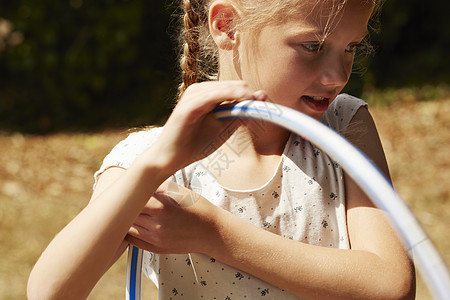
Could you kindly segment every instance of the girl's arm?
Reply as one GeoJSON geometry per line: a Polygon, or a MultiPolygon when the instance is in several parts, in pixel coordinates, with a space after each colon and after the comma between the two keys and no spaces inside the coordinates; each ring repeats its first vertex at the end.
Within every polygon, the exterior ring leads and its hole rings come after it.
{"type": "MultiPolygon", "coordinates": [[[[245,83],[238,81],[227,82],[210,82],[193,85],[186,90],[183,97],[172,113],[160,137],[152,146],[138,157],[127,171],[111,168],[102,175],[98,186],[92,197],[92,201],[54,238],[38,260],[30,275],[27,290],[29,299],[82,299],[86,297],[106,270],[123,250],[125,245],[124,240],[131,225],[159,186],[172,174],[177,170],[200,158],[197,153],[209,154],[203,149],[213,150],[221,145],[218,141],[213,145],[214,138],[220,134],[225,123],[215,120],[208,112],[224,101],[246,98],[263,100],[265,95],[251,92],[245,83]]],[[[233,132],[225,132],[225,136],[233,132]]]]}
{"type": "MultiPolygon", "coordinates": [[[[346,191],[347,221],[351,250],[343,250],[316,246],[295,242],[256,228],[252,228],[228,213],[219,224],[219,230],[224,244],[230,246],[224,247],[225,251],[221,251],[221,247],[215,249],[217,259],[248,272],[279,287],[287,290],[305,299],[415,299],[415,279],[414,268],[406,250],[388,221],[384,212],[376,208],[370,200],[351,178],[344,173],[346,191]]],[[[389,172],[384,153],[373,119],[366,108],[360,108],[351,122],[363,128],[364,135],[358,137],[357,145],[380,169],[389,179],[389,172]]]]}
{"type": "MultiPolygon", "coordinates": [[[[351,250],[345,250],[321,247],[293,241],[254,226],[224,210],[214,206],[205,199],[200,199],[193,205],[186,207],[177,205],[166,195],[158,195],[158,201],[147,204],[147,213],[152,218],[138,217],[137,224],[130,229],[131,241],[139,246],[153,251],[169,253],[192,252],[201,252],[211,256],[224,263],[240,269],[303,298],[310,299],[347,299],[352,298],[375,299],[414,299],[414,271],[408,255],[382,211],[376,208],[350,177],[345,176],[346,187],[348,228],[351,246],[351,250]],[[170,236],[178,236],[174,241],[170,236]]],[[[360,148],[386,173],[388,169],[374,123],[366,109],[360,109],[353,120],[367,127],[367,133],[359,141],[360,148]]]]}
{"type": "Polygon", "coordinates": [[[29,299],[82,299],[86,298],[99,279],[118,256],[119,252],[125,249],[124,239],[130,226],[150,196],[168,175],[163,172],[156,166],[142,166],[137,164],[125,172],[116,168],[108,170],[101,176],[97,190],[93,193],[92,201],[55,237],[41,256],[30,274],[27,291],[29,299]]]}

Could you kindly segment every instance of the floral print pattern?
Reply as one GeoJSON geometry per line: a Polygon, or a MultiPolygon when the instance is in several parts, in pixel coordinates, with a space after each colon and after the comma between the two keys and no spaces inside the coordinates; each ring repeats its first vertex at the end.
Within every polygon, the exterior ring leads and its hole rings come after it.
{"type": "MultiPolygon", "coordinates": [[[[179,171],[172,176],[172,180],[181,185],[191,188],[216,205],[225,209],[254,225],[292,240],[321,246],[348,249],[349,245],[347,233],[343,174],[339,164],[302,137],[291,134],[277,168],[270,180],[261,187],[251,190],[234,190],[220,185],[208,169],[222,167],[230,161],[221,153],[216,153],[179,171]]],[[[159,299],[299,299],[293,295],[240,270],[228,266],[213,258],[202,254],[180,255],[162,255],[145,252],[143,272],[159,287],[159,299]],[[194,267],[198,278],[194,274],[194,267]]],[[[161,132],[161,127],[151,130],[131,134],[128,138],[118,144],[105,159],[103,165],[95,175],[96,180],[103,171],[112,166],[128,168],[137,156],[148,148],[161,132]]],[[[344,94],[337,97],[324,115],[323,122],[337,131],[345,129],[358,109],[368,105],[361,100],[344,94]]]]}

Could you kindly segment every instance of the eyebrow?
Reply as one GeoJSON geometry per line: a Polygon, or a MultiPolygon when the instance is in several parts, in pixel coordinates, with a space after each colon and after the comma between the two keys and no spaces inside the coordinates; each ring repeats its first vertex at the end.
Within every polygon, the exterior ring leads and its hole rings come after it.
{"type": "Polygon", "coordinates": [[[311,34],[323,34],[323,31],[317,29],[313,27],[307,28],[309,27],[302,27],[300,30],[294,29],[289,32],[293,35],[311,34]]]}
{"type": "MultiPolygon", "coordinates": [[[[316,37],[321,37],[325,34],[323,30],[318,30],[315,28],[303,28],[299,30],[294,30],[290,31],[291,36],[310,35],[312,35],[316,37]]],[[[367,28],[360,34],[354,36],[356,36],[356,40],[364,40],[369,34],[369,32],[367,28]]]]}

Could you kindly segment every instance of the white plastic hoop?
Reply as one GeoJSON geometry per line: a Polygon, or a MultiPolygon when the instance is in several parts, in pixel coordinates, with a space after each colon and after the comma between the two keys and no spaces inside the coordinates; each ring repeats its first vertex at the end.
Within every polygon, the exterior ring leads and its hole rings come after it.
{"type": "Polygon", "coordinates": [[[141,284],[142,266],[143,250],[133,245],[129,245],[128,252],[127,270],[126,283],[126,300],[141,300],[141,284]]]}
{"type": "MultiPolygon", "coordinates": [[[[435,299],[444,300],[450,299],[450,276],[449,271],[445,263],[407,205],[401,198],[387,179],[366,157],[366,156],[340,135],[320,122],[298,111],[270,102],[247,100],[233,105],[220,106],[214,110],[215,117],[219,119],[238,118],[247,118],[260,120],[276,124],[304,137],[323,150],[344,169],[371,199],[377,207],[385,211],[410,254],[416,261],[419,270],[435,299]]],[[[139,277],[139,284],[136,284],[137,275],[130,271],[131,280],[127,279],[127,299],[133,300],[140,299],[140,274],[139,277]],[[130,289],[135,289],[131,294],[130,289]],[[130,288],[129,283],[134,284],[130,288]]],[[[135,267],[131,268],[133,263],[138,263],[139,254],[142,258],[142,251],[133,246],[129,248],[130,253],[127,270],[134,270],[139,273],[141,268],[135,267]]]]}

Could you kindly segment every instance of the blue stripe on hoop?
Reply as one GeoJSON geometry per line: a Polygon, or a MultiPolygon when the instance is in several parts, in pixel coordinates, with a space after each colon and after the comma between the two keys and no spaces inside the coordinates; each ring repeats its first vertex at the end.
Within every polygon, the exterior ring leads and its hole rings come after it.
{"type": "MultiPolygon", "coordinates": [[[[138,270],[138,266],[139,248],[132,246],[132,253],[130,270],[130,274],[129,281],[130,279],[129,294],[130,300],[135,300],[136,298],[136,294],[137,286],[136,288],[137,280],[137,272],[141,271],[142,270],[138,270]]],[[[140,300],[140,294],[138,297],[139,297],[140,300]]]]}

